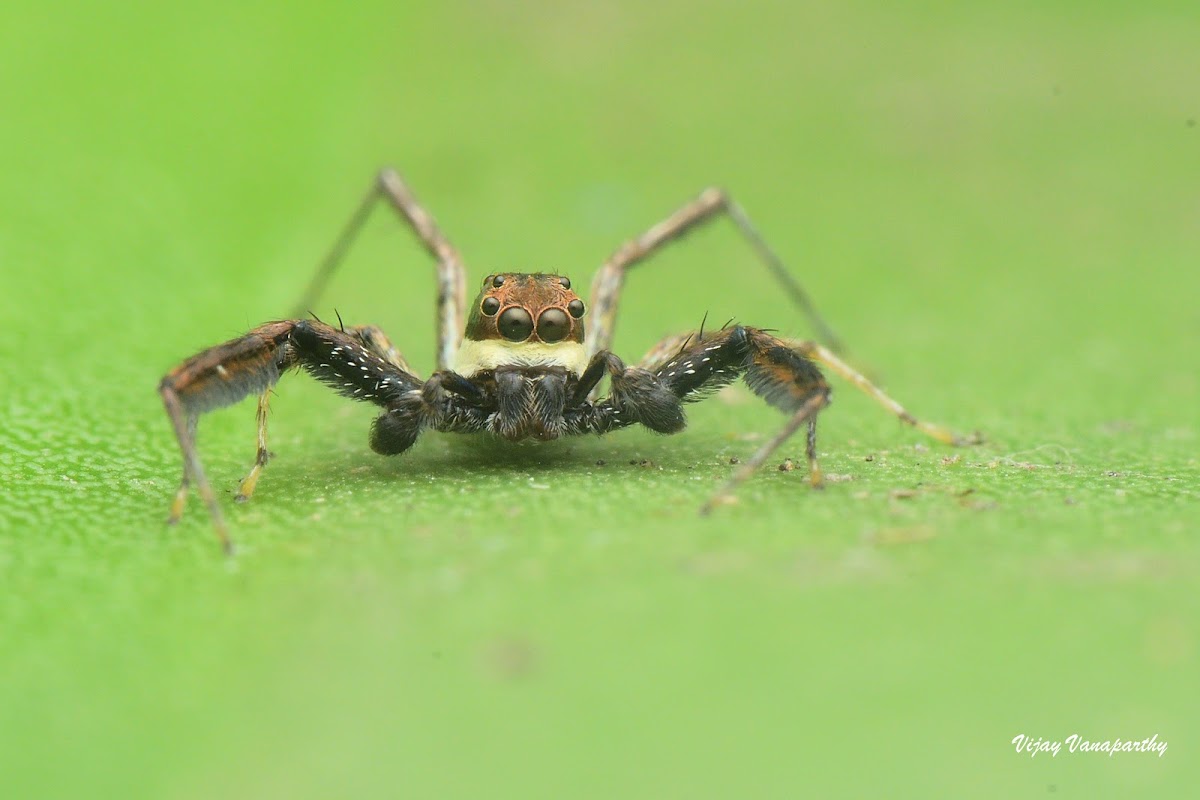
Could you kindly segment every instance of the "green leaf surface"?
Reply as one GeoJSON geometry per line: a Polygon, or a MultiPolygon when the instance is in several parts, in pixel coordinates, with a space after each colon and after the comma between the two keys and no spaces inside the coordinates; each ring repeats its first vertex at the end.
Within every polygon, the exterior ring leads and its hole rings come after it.
{"type": "MultiPolygon", "coordinates": [[[[0,20],[0,568],[0,795],[7,797],[398,797],[1191,796],[1200,734],[1199,466],[1200,248],[1200,16],[1190,4],[1045,4],[559,3],[518,3],[173,6],[6,3],[0,20]],[[562,271],[583,288],[607,254],[710,184],[730,189],[850,346],[854,361],[921,417],[987,436],[985,445],[955,450],[927,441],[841,382],[820,426],[826,491],[808,489],[798,438],[709,518],[696,509],[784,420],[741,387],[689,409],[689,429],[669,438],[631,430],[600,438],[517,446],[429,434],[405,457],[380,458],[366,446],[372,413],[297,375],[280,383],[270,419],[273,459],[249,504],[231,499],[254,454],[253,401],[203,418],[199,446],[240,552],[223,558],[198,499],[176,528],[162,525],[181,464],[155,385],[183,357],[286,313],[378,167],[396,165],[467,259],[472,282],[493,270],[562,271]],[[1016,754],[1018,736],[1168,742],[1166,753],[1016,754]]],[[[799,337],[812,333],[727,223],[696,233],[629,277],[616,348],[630,362],[664,335],[729,317],[799,337]]],[[[409,233],[380,211],[314,313],[381,325],[424,374],[434,361],[432,267],[409,233]]]]}

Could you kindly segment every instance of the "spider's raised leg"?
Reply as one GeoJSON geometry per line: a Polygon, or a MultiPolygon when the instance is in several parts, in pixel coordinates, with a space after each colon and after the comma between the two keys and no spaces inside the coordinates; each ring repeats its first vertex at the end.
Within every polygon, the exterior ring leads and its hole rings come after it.
{"type": "Polygon", "coordinates": [[[736,326],[705,335],[697,333],[669,337],[652,349],[638,366],[641,371],[651,374],[681,402],[694,402],[742,375],[755,393],[777,408],[792,415],[785,427],[746,462],[705,508],[729,494],[805,423],[808,427],[806,450],[812,486],[821,487],[822,479],[816,455],[816,416],[829,401],[830,389],[817,365],[822,363],[875,399],[903,422],[942,442],[958,445],[974,443],[978,438],[959,436],[939,426],[919,420],[826,348],[813,342],[782,340],[754,327],[736,326]]]}
{"type": "Polygon", "coordinates": [[[591,311],[585,346],[589,356],[611,347],[619,303],[626,272],[649,257],[663,246],[722,214],[728,216],[793,302],[810,318],[819,338],[836,352],[845,351],[840,340],[816,310],[808,295],[757,231],[743,210],[722,189],[708,188],[692,201],[636,238],[627,242],[615,252],[601,268],[592,284],[591,311]]]}
{"type": "MultiPolygon", "coordinates": [[[[811,480],[815,487],[821,486],[821,474],[817,464],[815,416],[829,401],[830,389],[819,369],[799,352],[762,330],[738,325],[701,337],[697,334],[669,338],[652,350],[639,366],[628,368],[613,354],[606,351],[596,354],[581,377],[570,403],[582,403],[606,372],[610,376],[612,395],[588,407],[593,418],[592,429],[600,433],[637,422],[662,433],[673,433],[684,428],[683,403],[698,401],[724,385],[742,376],[752,391],[773,406],[793,416],[787,426],[750,461],[756,467],[793,434],[802,422],[809,421],[808,450],[811,480]]],[[[731,490],[744,477],[738,477],[725,491],[731,490]]]]}
{"type": "MultiPolygon", "coordinates": [[[[737,331],[748,331],[749,341],[760,348],[792,350],[807,362],[824,366],[859,389],[904,423],[940,442],[956,446],[979,444],[983,438],[977,433],[967,436],[957,434],[943,426],[918,419],[903,406],[827,348],[813,341],[776,338],[760,330],[738,326],[707,334],[694,332],[667,337],[651,349],[638,365],[670,380],[672,386],[684,388],[684,400],[690,402],[731,381],[738,375],[737,366],[725,362],[743,357],[737,331]],[[698,396],[692,392],[704,393],[698,396]]],[[[747,382],[753,382],[752,374],[747,374],[747,382]]]]}
{"type": "Polygon", "coordinates": [[[437,364],[439,369],[450,369],[460,344],[465,321],[465,271],[461,257],[440,230],[433,218],[422,206],[397,172],[391,169],[383,169],[378,174],[370,189],[319,266],[293,313],[296,318],[308,313],[361,230],[379,200],[386,199],[408,224],[436,261],[437,283],[437,364]]]}
{"type": "Polygon", "coordinates": [[[184,462],[184,478],[172,504],[169,521],[176,521],[182,513],[189,483],[195,485],[211,514],[216,532],[227,552],[231,547],[225,523],[214,493],[204,473],[196,447],[196,420],[205,412],[233,404],[251,394],[258,394],[259,454],[255,467],[242,483],[238,494],[248,496],[253,490],[266,458],[265,424],[267,408],[266,396],[285,370],[299,366],[346,397],[373,402],[386,410],[373,427],[371,445],[381,453],[399,453],[411,446],[422,426],[422,417],[430,412],[421,399],[422,382],[364,343],[360,328],[346,332],[312,320],[268,322],[239,338],[200,352],[167,374],[160,384],[160,393],[178,439],[184,462]]]}
{"type": "Polygon", "coordinates": [[[820,370],[801,352],[762,330],[737,325],[707,335],[699,333],[669,338],[651,350],[643,360],[643,366],[653,371],[683,402],[695,402],[708,396],[713,391],[741,376],[754,393],[776,408],[792,415],[787,425],[749,460],[721,492],[726,495],[756,469],[804,423],[809,423],[806,449],[811,485],[821,489],[823,481],[816,455],[816,415],[829,402],[830,388],[820,370]]]}
{"type": "MultiPolygon", "coordinates": [[[[257,429],[257,447],[255,463],[250,472],[242,482],[235,497],[236,502],[246,502],[252,495],[262,471],[272,455],[267,447],[267,425],[270,390],[259,395],[256,415],[257,429]]],[[[357,325],[345,329],[345,332],[354,337],[370,352],[378,356],[388,363],[416,377],[416,373],[410,368],[404,357],[380,327],[372,325],[357,325]]]]}
{"type": "Polygon", "coordinates": [[[380,327],[372,325],[358,325],[347,328],[346,332],[357,338],[362,344],[368,350],[394,366],[414,376],[417,374],[409,365],[405,358],[380,327]]]}

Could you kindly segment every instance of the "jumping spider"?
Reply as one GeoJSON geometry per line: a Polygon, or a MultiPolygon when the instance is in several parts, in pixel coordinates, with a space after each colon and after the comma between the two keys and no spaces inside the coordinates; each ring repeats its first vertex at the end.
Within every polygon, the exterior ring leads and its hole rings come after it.
{"type": "Polygon", "coordinates": [[[378,454],[395,455],[410,449],[423,429],[462,433],[487,432],[511,441],[608,432],[636,424],[669,435],[685,428],[684,405],[742,376],[752,391],[791,417],[783,429],[742,465],[703,508],[705,512],[754,472],[781,444],[807,422],[807,455],[812,487],[823,485],[816,457],[816,416],[829,402],[830,388],[816,364],[822,364],[872,397],[898,418],[943,443],[959,445],[970,441],[938,426],[919,421],[835,354],[842,349],[801,288],[740,209],[724,192],[712,188],[616,251],[595,276],[587,332],[583,321],[588,310],[567,277],[548,274],[499,273],[488,276],[467,314],[465,270],[461,258],[395,171],[383,170],[316,273],[292,319],[266,323],[233,340],[202,351],[168,373],[158,387],[183,454],[183,477],[170,509],[169,524],[181,519],[190,483],[197,485],[224,549],[231,550],[226,524],[198,456],[195,436],[198,416],[257,393],[257,459],[235,496],[239,503],[250,498],[268,458],[266,429],[270,391],[285,370],[300,367],[347,398],[375,403],[383,410],[371,429],[370,445],[378,454]],[[631,368],[609,350],[626,273],[668,243],[721,214],[728,215],[790,298],[808,315],[827,345],[779,338],[762,329],[739,324],[667,337],[631,368]],[[438,349],[436,372],[422,381],[379,327],[367,325],[344,327],[304,318],[378,201],[387,199],[436,260],[438,349]],[[606,375],[611,383],[608,397],[598,398],[599,384],[606,375]]]}

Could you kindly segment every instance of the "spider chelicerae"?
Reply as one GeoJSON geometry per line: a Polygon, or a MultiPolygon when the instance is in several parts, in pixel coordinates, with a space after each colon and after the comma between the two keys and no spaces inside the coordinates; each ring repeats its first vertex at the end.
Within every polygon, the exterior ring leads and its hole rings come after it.
{"type": "Polygon", "coordinates": [[[167,521],[179,521],[192,483],[209,509],[218,538],[227,552],[232,550],[226,522],[197,455],[196,430],[199,415],[257,394],[257,457],[234,498],[240,503],[250,498],[268,460],[267,422],[270,391],[285,371],[298,366],[345,397],[376,404],[383,410],[371,428],[370,445],[378,454],[397,455],[411,448],[423,430],[490,434],[511,441],[611,432],[637,423],[662,434],[679,433],[686,425],[683,406],[742,376],[753,393],[790,416],[785,426],[738,469],[701,509],[707,514],[804,424],[811,486],[823,486],[816,455],[816,418],[829,401],[830,388],[818,366],[822,365],[865,392],[902,421],[943,443],[959,445],[977,441],[916,418],[837,356],[844,349],[797,282],[726,192],[710,188],[638,237],[625,243],[603,264],[593,283],[589,310],[567,277],[554,274],[502,273],[488,275],[472,305],[466,306],[466,277],[462,259],[396,171],[385,169],[379,175],[316,273],[291,319],[265,323],[240,337],[202,351],[167,373],[158,387],[183,454],[183,476],[167,521]],[[721,214],[730,218],[784,291],[810,319],[823,343],[778,338],[764,329],[738,324],[668,336],[633,367],[609,350],[626,273],[666,245],[721,214]],[[434,257],[437,280],[437,371],[421,379],[379,327],[366,325],[336,326],[305,317],[379,200],[388,201],[434,257]],[[607,397],[598,396],[603,378],[610,380],[607,397]]]}

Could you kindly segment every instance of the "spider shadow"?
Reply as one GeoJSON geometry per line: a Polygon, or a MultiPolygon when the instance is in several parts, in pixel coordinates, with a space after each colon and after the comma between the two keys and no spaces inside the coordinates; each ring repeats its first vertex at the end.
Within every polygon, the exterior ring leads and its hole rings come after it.
{"type": "Polygon", "coordinates": [[[359,483],[387,484],[418,478],[431,478],[457,481],[507,473],[526,476],[570,473],[582,470],[627,448],[585,437],[547,441],[509,442],[495,437],[431,433],[422,437],[410,451],[394,457],[378,456],[365,448],[342,451],[331,457],[315,462],[276,463],[269,467],[276,481],[305,482],[315,487],[359,483]]]}
{"type": "Polygon", "coordinates": [[[493,472],[500,469],[528,471],[557,471],[592,463],[598,454],[608,450],[605,444],[584,438],[543,441],[530,440],[511,442],[492,436],[446,434],[430,437],[424,452],[416,456],[430,469],[452,470],[457,474],[464,471],[493,472]]]}

